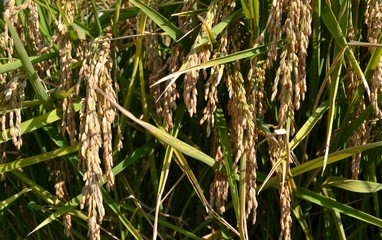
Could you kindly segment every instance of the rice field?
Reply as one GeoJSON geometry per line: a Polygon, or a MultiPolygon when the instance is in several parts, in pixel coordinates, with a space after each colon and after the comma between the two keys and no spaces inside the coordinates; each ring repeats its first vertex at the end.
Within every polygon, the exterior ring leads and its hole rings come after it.
{"type": "Polygon", "coordinates": [[[382,239],[381,198],[382,111],[380,106],[382,95],[382,1],[312,0],[208,0],[204,1],[188,0],[116,0],[91,1],[5,0],[0,3],[0,180],[0,239],[313,239],[382,239]]]}

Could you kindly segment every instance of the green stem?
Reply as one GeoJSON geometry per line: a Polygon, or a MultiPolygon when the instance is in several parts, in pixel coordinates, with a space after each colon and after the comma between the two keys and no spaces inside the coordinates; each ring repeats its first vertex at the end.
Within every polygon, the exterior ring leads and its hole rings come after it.
{"type": "MultiPolygon", "coordinates": [[[[369,166],[369,170],[368,174],[369,178],[368,180],[372,182],[376,182],[377,184],[378,180],[376,174],[376,172],[375,159],[368,158],[369,166]]],[[[379,203],[380,199],[378,195],[378,192],[374,192],[372,193],[373,203],[373,209],[377,218],[380,218],[380,208],[379,203]]],[[[379,234],[382,239],[382,228],[379,228],[379,234]]]]}
{"type": "MultiPolygon", "coordinates": [[[[140,79],[141,97],[142,109],[144,120],[144,121],[149,122],[149,116],[147,106],[146,96],[145,87],[144,70],[143,65],[142,58],[140,58],[139,65],[139,70],[140,68],[139,75],[140,79]]],[[[154,149],[151,149],[149,153],[148,153],[150,169],[152,183],[154,187],[154,189],[157,193],[158,187],[158,180],[157,171],[154,153],[154,149]]],[[[145,131],[145,134],[146,142],[150,142],[151,140],[151,134],[147,131],[145,131]]]]}
{"type": "Polygon", "coordinates": [[[25,49],[21,40],[13,25],[9,19],[4,19],[7,25],[12,37],[18,54],[21,61],[26,74],[38,98],[41,102],[46,110],[49,111],[53,110],[54,107],[50,96],[46,93],[45,89],[40,80],[25,49]]]}
{"type": "Polygon", "coordinates": [[[240,162],[240,166],[239,195],[240,215],[241,219],[238,219],[239,223],[239,227],[240,233],[241,238],[248,239],[246,220],[245,218],[246,214],[246,193],[247,189],[246,178],[247,178],[246,173],[246,155],[244,152],[241,157],[240,162]]]}
{"type": "Polygon", "coordinates": [[[113,32],[113,37],[118,37],[118,25],[120,13],[121,4],[121,0],[116,0],[115,5],[115,7],[113,27],[112,34],[113,32]]]}
{"type": "Polygon", "coordinates": [[[94,18],[96,22],[98,32],[99,33],[95,35],[99,36],[102,35],[102,27],[98,16],[97,7],[94,0],[91,0],[92,7],[93,11],[94,18]]]}
{"type": "MultiPolygon", "coordinates": [[[[128,91],[123,103],[123,107],[128,110],[130,109],[131,101],[134,89],[134,82],[137,74],[139,62],[142,55],[143,43],[144,36],[140,36],[137,40],[136,45],[136,50],[134,59],[132,76],[131,77],[128,88],[128,91]]],[[[147,15],[143,12],[142,11],[141,16],[139,22],[139,28],[138,35],[143,34],[145,30],[146,25],[147,15]]],[[[127,120],[126,116],[122,115],[120,119],[120,125],[121,133],[123,136],[126,126],[127,120]]],[[[117,146],[119,139],[117,136],[114,146],[117,146]]],[[[127,135],[131,137],[131,133],[127,135]]],[[[148,0],[145,1],[148,2],[148,0]]]]}

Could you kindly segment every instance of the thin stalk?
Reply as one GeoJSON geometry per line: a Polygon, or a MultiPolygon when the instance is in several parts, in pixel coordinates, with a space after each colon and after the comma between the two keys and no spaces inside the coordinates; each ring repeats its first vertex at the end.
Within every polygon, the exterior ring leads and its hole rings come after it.
{"type": "Polygon", "coordinates": [[[253,0],[253,5],[254,19],[254,36],[257,37],[260,33],[260,9],[259,0],[253,0]]]}
{"type": "MultiPolygon", "coordinates": [[[[311,66],[309,71],[311,79],[315,79],[318,81],[310,81],[309,86],[309,92],[312,93],[312,96],[316,96],[317,95],[320,76],[322,65],[321,54],[321,18],[320,20],[321,12],[321,0],[313,0],[312,3],[313,14],[312,19],[312,35],[310,43],[312,47],[311,55],[312,57],[311,61],[311,66]]],[[[314,104],[315,100],[314,97],[307,99],[311,108],[314,104]]],[[[316,110],[312,110],[313,113],[316,110]]]]}
{"type": "Polygon", "coordinates": [[[250,46],[252,46],[254,42],[254,40],[259,34],[259,4],[258,0],[249,0],[248,3],[250,19],[249,18],[251,37],[250,42],[250,46]]]}
{"type": "MultiPolygon", "coordinates": [[[[116,184],[113,191],[114,193],[114,198],[117,205],[119,206],[121,205],[121,201],[119,201],[120,197],[120,193],[123,194],[120,190],[119,187],[119,183],[118,185],[116,184]]],[[[125,240],[125,236],[126,232],[125,231],[125,227],[124,227],[122,222],[120,221],[118,221],[118,226],[117,228],[119,231],[120,240],[125,240]]],[[[116,177],[116,183],[117,181],[117,175],[116,177]]]]}
{"type": "Polygon", "coordinates": [[[44,87],[42,84],[36,71],[35,71],[31,61],[26,50],[25,49],[21,40],[13,25],[9,19],[4,19],[13,38],[14,43],[16,47],[16,50],[22,63],[23,67],[28,78],[38,98],[43,105],[46,110],[49,111],[53,110],[53,104],[50,96],[46,92],[44,87]]]}
{"type": "MultiPolygon", "coordinates": [[[[334,210],[329,210],[330,214],[331,214],[334,225],[337,231],[338,237],[338,239],[342,240],[346,240],[346,236],[345,232],[341,218],[341,216],[339,212],[334,210]]],[[[335,196],[331,188],[323,188],[322,191],[324,193],[323,195],[335,201],[336,201],[335,196]]]]}
{"type": "MultiPolygon", "coordinates": [[[[347,125],[353,115],[354,112],[359,103],[359,102],[365,91],[364,85],[360,85],[356,90],[356,91],[347,111],[337,134],[339,136],[341,136],[343,131],[345,131],[347,125]]],[[[380,57],[382,54],[382,48],[375,48],[372,53],[371,57],[368,63],[364,72],[366,79],[370,79],[379,62],[380,57]]],[[[378,40],[378,44],[382,42],[382,36],[381,34],[378,40]]]]}
{"type": "Polygon", "coordinates": [[[91,0],[91,1],[93,12],[94,17],[96,24],[98,32],[97,36],[102,35],[102,28],[98,15],[97,7],[94,0],[91,0]]]}
{"type": "MultiPolygon", "coordinates": [[[[134,82],[137,74],[139,62],[141,57],[142,57],[143,46],[143,42],[144,36],[140,36],[137,40],[136,45],[136,50],[134,58],[133,69],[131,78],[129,83],[127,95],[126,96],[123,103],[123,108],[129,110],[131,105],[132,96],[134,91],[134,82]]],[[[141,12],[141,15],[139,21],[139,27],[138,34],[144,34],[145,29],[146,25],[147,15],[143,12],[141,12]]],[[[124,132],[126,127],[127,119],[125,115],[121,115],[119,123],[120,124],[121,134],[124,135],[124,132]]],[[[117,146],[119,139],[117,136],[114,146],[117,146]]],[[[148,4],[149,0],[146,0],[145,3],[148,4]]],[[[131,138],[131,134],[128,134],[129,138],[131,138]]]]}
{"type": "MultiPolygon", "coordinates": [[[[369,179],[367,180],[374,182],[378,182],[377,175],[376,177],[376,172],[375,159],[370,159],[369,157],[368,166],[369,169],[368,174],[369,179]]],[[[380,199],[378,195],[378,192],[373,192],[372,195],[373,205],[373,209],[376,217],[379,218],[380,218],[380,207],[379,205],[380,199]]],[[[379,228],[379,235],[381,239],[382,237],[382,228],[379,228]]]]}
{"type": "Polygon", "coordinates": [[[254,27],[254,12],[252,0],[250,0],[248,1],[249,19],[249,25],[251,36],[250,41],[250,45],[254,44],[253,43],[254,27]]]}
{"type": "MultiPolygon", "coordinates": [[[[234,208],[235,214],[237,221],[240,221],[241,217],[239,193],[237,188],[236,179],[236,175],[231,167],[233,164],[231,149],[229,138],[228,130],[225,117],[222,108],[219,106],[216,110],[215,114],[216,118],[217,126],[218,130],[219,138],[221,142],[223,155],[224,159],[224,165],[226,166],[225,171],[227,175],[228,179],[229,187],[232,199],[232,203],[234,208]]],[[[239,224],[239,228],[240,238],[243,239],[244,237],[244,233],[242,228],[242,224],[239,224]]]]}
{"type": "MultiPolygon", "coordinates": [[[[139,70],[140,68],[139,75],[140,79],[141,97],[142,110],[143,114],[144,121],[149,122],[150,118],[148,113],[146,97],[145,86],[144,70],[143,65],[142,58],[140,58],[139,63],[139,70]]],[[[154,153],[154,149],[151,149],[149,153],[148,153],[150,169],[151,178],[155,193],[158,189],[158,180],[157,171],[154,153]]],[[[152,137],[151,138],[151,134],[147,131],[145,131],[145,134],[146,142],[150,142],[152,137]]]]}
{"type": "MultiPolygon", "coordinates": [[[[155,212],[155,217],[153,231],[153,239],[156,239],[158,235],[158,229],[159,213],[161,206],[162,202],[162,198],[165,188],[166,183],[170,172],[170,166],[172,161],[174,150],[175,149],[171,146],[169,144],[166,148],[166,151],[162,166],[161,175],[159,180],[159,184],[157,187],[157,198],[155,212]]],[[[185,110],[185,105],[183,104],[179,106],[179,107],[176,114],[174,127],[171,132],[171,136],[177,137],[181,123],[185,110]]],[[[155,164],[155,158],[153,163],[155,164]]]]}
{"type": "MultiPolygon", "coordinates": [[[[119,20],[121,4],[121,0],[116,0],[115,5],[114,19],[113,20],[112,33],[113,39],[115,39],[119,37],[119,27],[118,29],[119,24],[119,20]]],[[[112,46],[111,56],[113,60],[113,71],[114,75],[113,78],[114,82],[118,82],[119,71],[118,62],[117,57],[118,59],[117,52],[116,42],[112,41],[112,46]]],[[[124,235],[122,234],[121,233],[122,240],[124,239],[124,235]]],[[[117,140],[116,143],[118,143],[117,140]]]]}
{"type": "Polygon", "coordinates": [[[238,219],[239,223],[239,227],[241,235],[242,236],[243,235],[245,239],[249,239],[248,236],[247,226],[246,221],[246,192],[247,188],[246,179],[246,155],[245,153],[241,155],[240,163],[240,167],[239,194],[239,198],[240,204],[239,202],[240,208],[240,219],[238,219]]]}
{"type": "Polygon", "coordinates": [[[121,5],[121,0],[116,0],[115,5],[115,9],[113,23],[113,27],[112,34],[113,32],[113,37],[118,37],[118,30],[119,30],[118,26],[120,13],[121,5]]]}
{"type": "MultiPolygon", "coordinates": [[[[327,128],[327,136],[325,146],[325,152],[324,163],[322,173],[323,174],[325,170],[328,158],[329,152],[330,142],[332,134],[333,124],[335,117],[335,108],[338,89],[340,78],[340,74],[342,66],[341,64],[335,65],[335,67],[332,74],[332,83],[330,89],[329,109],[328,113],[327,128]]],[[[340,50],[336,46],[335,55],[340,55],[342,60],[343,54],[345,51],[347,47],[346,47],[340,50]]],[[[339,63],[341,62],[341,60],[340,59],[339,63]]]]}

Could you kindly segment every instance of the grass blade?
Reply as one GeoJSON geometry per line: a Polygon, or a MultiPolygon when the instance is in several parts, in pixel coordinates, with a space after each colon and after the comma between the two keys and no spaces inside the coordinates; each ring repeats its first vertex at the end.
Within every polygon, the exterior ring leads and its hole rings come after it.
{"type": "MultiPolygon", "coordinates": [[[[239,19],[243,17],[243,11],[239,10],[226,18],[220,22],[215,26],[211,29],[211,32],[215,38],[217,36],[226,28],[227,28],[230,23],[239,19]]],[[[198,44],[194,45],[194,47],[195,51],[199,51],[197,49],[208,43],[209,39],[207,36],[204,36],[200,41],[198,44]]]]}
{"type": "Polygon", "coordinates": [[[329,107],[329,103],[330,102],[326,101],[320,105],[312,115],[308,119],[305,123],[296,134],[290,143],[290,149],[291,151],[300,144],[303,139],[307,136],[308,136],[311,131],[313,128],[322,117],[329,107]]]}
{"type": "MultiPolygon", "coordinates": [[[[327,163],[328,165],[334,163],[352,156],[357,153],[358,153],[375,148],[382,147],[382,141],[378,141],[380,142],[376,142],[354,147],[347,148],[343,150],[332,153],[328,155],[328,159],[327,163]]],[[[291,169],[291,173],[293,177],[297,176],[318,168],[323,167],[324,161],[323,163],[324,157],[324,156],[317,158],[306,162],[302,164],[291,169]]],[[[263,189],[266,189],[272,186],[275,186],[277,182],[275,177],[273,177],[264,185],[263,189]]]]}
{"type": "Polygon", "coordinates": [[[340,188],[349,191],[359,193],[373,193],[382,190],[382,184],[374,182],[357,180],[348,179],[337,177],[331,177],[327,180],[326,180],[324,185],[322,186],[332,186],[340,188]]]}
{"type": "Polygon", "coordinates": [[[16,160],[8,163],[2,164],[0,164],[0,173],[4,173],[10,171],[17,170],[15,169],[21,168],[32,165],[49,160],[67,155],[78,151],[78,145],[74,145],[76,146],[70,146],[57,149],[53,151],[29,157],[16,160]]]}
{"type": "Polygon", "coordinates": [[[118,217],[122,223],[134,237],[136,239],[141,240],[143,239],[139,233],[140,232],[136,229],[134,227],[130,222],[124,215],[120,210],[118,206],[115,202],[105,190],[103,187],[102,190],[101,188],[103,198],[105,202],[109,207],[118,217]]]}
{"type": "MultiPolygon", "coordinates": [[[[42,222],[31,232],[28,234],[30,235],[40,229],[47,225],[61,216],[66,213],[72,210],[80,204],[82,196],[82,194],[78,195],[65,204],[55,212],[42,222]]],[[[146,144],[138,149],[133,153],[112,169],[114,176],[116,176],[126,168],[146,154],[146,150],[147,151],[154,146],[152,142],[146,144]]],[[[105,175],[100,183],[101,186],[106,183],[106,178],[105,175]]],[[[16,171],[11,172],[19,177],[22,175],[16,171]]],[[[33,181],[29,180],[28,183],[33,184],[33,181]]],[[[52,199],[51,205],[54,205],[54,201],[52,199]]],[[[44,191],[40,190],[43,195],[45,190],[44,191]]],[[[48,193],[44,195],[50,195],[49,191],[48,193]]]]}
{"type": "MultiPolygon", "coordinates": [[[[158,188],[156,205],[155,210],[155,218],[154,222],[153,239],[156,239],[158,234],[158,223],[160,206],[162,201],[162,196],[164,192],[166,183],[169,175],[171,162],[172,161],[174,148],[172,146],[168,145],[166,148],[165,156],[163,162],[161,173],[161,175],[159,179],[159,184],[158,188]]],[[[177,111],[175,119],[175,123],[171,133],[172,136],[177,137],[179,130],[181,126],[181,121],[183,117],[185,110],[185,105],[183,104],[177,108],[177,111]]]]}
{"type": "Polygon", "coordinates": [[[303,230],[305,234],[305,238],[308,240],[313,240],[312,234],[309,229],[308,225],[305,219],[304,213],[303,213],[300,205],[293,204],[292,207],[292,211],[295,216],[300,224],[302,229],[303,230]]]}
{"type": "MultiPolygon", "coordinates": [[[[331,85],[330,91],[329,108],[329,112],[327,122],[327,134],[325,146],[325,152],[323,169],[322,174],[324,173],[328,159],[329,150],[331,139],[333,127],[333,123],[335,118],[335,112],[336,108],[335,107],[337,96],[338,89],[340,78],[341,64],[344,52],[345,52],[345,48],[342,48],[337,55],[336,59],[339,59],[339,61],[334,63],[334,69],[332,75],[332,79],[333,83],[331,85]]],[[[337,47],[336,50],[338,50],[337,47]]]]}
{"type": "Polygon", "coordinates": [[[37,96],[47,111],[49,111],[53,109],[53,104],[50,97],[45,90],[44,86],[41,83],[36,71],[34,69],[31,61],[18,34],[9,19],[4,19],[12,36],[15,46],[16,49],[21,61],[27,76],[37,96]]]}
{"type": "Polygon", "coordinates": [[[199,198],[203,204],[206,208],[207,212],[211,214],[217,221],[225,226],[235,234],[240,237],[240,233],[232,226],[210,206],[209,202],[208,202],[198,181],[191,169],[186,160],[181,152],[175,149],[174,150],[175,155],[176,154],[177,158],[177,162],[182,169],[186,174],[199,198]]]}
{"type": "MultiPolygon", "coordinates": [[[[235,174],[232,170],[233,163],[232,158],[231,147],[229,139],[228,130],[225,119],[222,109],[218,107],[215,113],[220,142],[224,158],[224,164],[226,172],[228,178],[229,186],[230,191],[233,205],[235,212],[237,221],[240,221],[241,219],[240,203],[239,194],[236,183],[236,178],[235,174]]],[[[245,237],[243,226],[242,224],[238,223],[239,227],[240,237],[243,238],[245,237]]]]}
{"type": "MultiPolygon", "coordinates": [[[[20,127],[21,129],[21,134],[23,134],[31,132],[36,130],[42,127],[50,124],[61,119],[62,115],[62,112],[58,109],[56,109],[50,112],[33,118],[25,121],[21,123],[20,127]]],[[[4,138],[2,134],[0,134],[0,143],[2,143],[10,139],[11,139],[10,129],[7,129],[7,140],[5,139],[4,138]]],[[[80,110],[81,105],[77,103],[74,104],[74,109],[76,112],[80,110]]]]}
{"type": "Polygon", "coordinates": [[[167,85],[172,85],[176,80],[181,75],[190,71],[194,70],[198,70],[205,69],[219,65],[236,61],[243,59],[250,58],[265,52],[267,47],[263,46],[256,46],[256,47],[248,49],[238,52],[225,56],[213,59],[205,62],[201,64],[192,66],[180,71],[170,74],[165,77],[162,78],[152,85],[153,86],[157,85],[170,79],[171,79],[171,82],[167,85]]]}
{"type": "Polygon", "coordinates": [[[382,227],[382,220],[364,212],[351,207],[346,204],[343,204],[336,201],[330,199],[312,191],[308,190],[307,189],[298,187],[296,195],[300,198],[310,202],[332,210],[337,211],[341,213],[354,218],[376,226],[378,227],[382,227]]]}
{"type": "Polygon", "coordinates": [[[219,163],[209,156],[201,151],[198,150],[186,143],[172,136],[168,133],[156,127],[137,118],[131,113],[125,109],[120,105],[112,100],[107,96],[105,94],[101,89],[97,88],[97,89],[105,98],[109,100],[111,104],[115,106],[119,111],[132,120],[150,132],[153,136],[175,148],[187,155],[196,159],[214,168],[219,168],[219,163]]]}
{"type": "Polygon", "coordinates": [[[24,189],[16,194],[15,194],[8,198],[0,202],[0,212],[1,212],[21,196],[25,193],[26,193],[32,190],[31,188],[26,188],[24,189]]]}
{"type": "MultiPolygon", "coordinates": [[[[18,69],[23,66],[21,60],[15,60],[13,61],[5,64],[1,64],[0,70],[0,74],[1,74],[12,71],[18,69]]],[[[30,62],[33,64],[34,64],[50,59],[57,57],[58,57],[58,52],[53,52],[38,56],[29,57],[30,62]]]]}
{"type": "Polygon", "coordinates": [[[357,60],[354,55],[352,51],[348,46],[345,38],[343,34],[340,26],[332,10],[329,5],[328,0],[324,0],[323,2],[322,0],[322,19],[325,25],[326,26],[341,49],[344,48],[346,49],[345,53],[353,68],[355,72],[362,81],[370,100],[370,90],[366,79],[357,60]]]}
{"type": "Polygon", "coordinates": [[[187,38],[182,38],[184,34],[184,33],[167,19],[162,15],[144,3],[138,0],[131,0],[131,1],[134,5],[140,9],[150,18],[173,39],[173,40],[178,41],[187,49],[190,47],[190,43],[189,43],[187,38]]]}

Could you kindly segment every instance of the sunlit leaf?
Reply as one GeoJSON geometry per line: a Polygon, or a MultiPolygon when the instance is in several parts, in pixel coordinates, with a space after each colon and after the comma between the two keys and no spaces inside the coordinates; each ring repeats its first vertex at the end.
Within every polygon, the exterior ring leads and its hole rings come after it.
{"type": "Polygon", "coordinates": [[[382,184],[368,181],[355,180],[342,178],[338,177],[330,177],[330,178],[326,180],[324,185],[322,186],[325,187],[331,187],[331,186],[340,188],[348,191],[360,193],[371,193],[376,192],[382,190],[382,184]]]}

